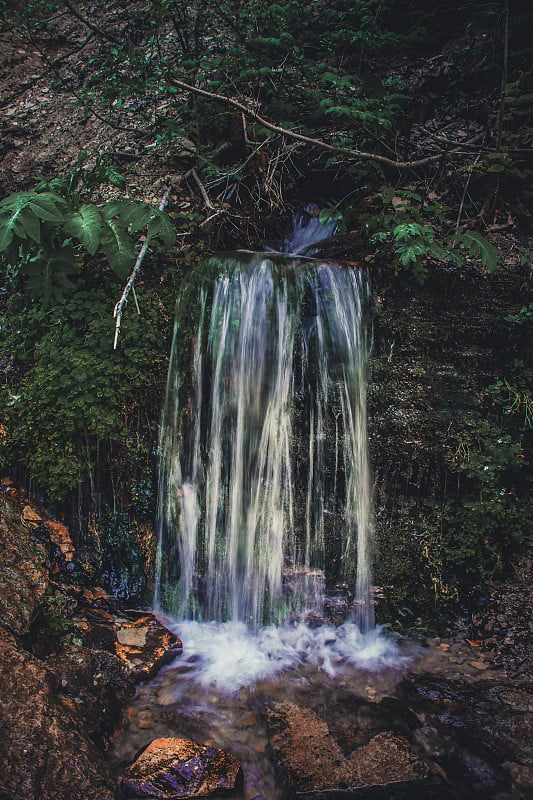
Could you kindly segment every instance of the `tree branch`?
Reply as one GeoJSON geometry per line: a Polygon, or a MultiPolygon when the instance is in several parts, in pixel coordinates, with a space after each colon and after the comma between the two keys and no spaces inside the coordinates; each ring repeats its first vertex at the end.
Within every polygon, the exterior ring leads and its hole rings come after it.
{"type": "Polygon", "coordinates": [[[74,8],[72,4],[67,0],[65,0],[65,5],[73,16],[75,17],[87,27],[95,34],[104,39],[116,45],[121,45],[120,40],[95,25],[89,20],[74,8]]]}
{"type": "MultiPolygon", "coordinates": [[[[145,255],[148,249],[151,237],[147,236],[139,253],[132,272],[127,282],[121,297],[115,306],[114,311],[114,317],[116,321],[114,344],[114,349],[116,349],[120,330],[124,305],[126,304],[129,294],[132,290],[137,306],[138,313],[140,314],[134,290],[134,283],[145,255]]],[[[159,210],[163,211],[167,203],[172,187],[169,185],[159,205],[159,210]]]]}
{"type": "Polygon", "coordinates": [[[324,141],[310,137],[282,127],[270,122],[242,103],[233,99],[183,82],[170,76],[169,81],[172,85],[233,107],[255,120],[268,129],[282,135],[324,150],[361,159],[373,161],[398,169],[408,169],[423,166],[441,160],[449,152],[454,152],[455,148],[446,152],[412,161],[396,161],[381,155],[368,152],[334,145],[324,141]]]}

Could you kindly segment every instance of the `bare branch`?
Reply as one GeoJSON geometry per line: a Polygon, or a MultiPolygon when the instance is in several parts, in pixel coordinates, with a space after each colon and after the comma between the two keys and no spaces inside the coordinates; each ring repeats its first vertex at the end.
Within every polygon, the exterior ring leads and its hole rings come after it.
{"type": "Polygon", "coordinates": [[[207,209],[211,211],[215,209],[215,207],[211,201],[207,192],[196,170],[197,169],[192,168],[189,172],[194,179],[198,186],[203,199],[207,209]]]}
{"type": "MultiPolygon", "coordinates": [[[[121,321],[124,307],[131,291],[133,291],[138,313],[140,312],[134,290],[134,283],[145,255],[148,249],[150,241],[150,237],[148,235],[139,253],[132,272],[127,282],[121,297],[115,306],[114,311],[114,317],[116,321],[114,344],[114,349],[116,349],[121,325],[121,321]]],[[[163,211],[167,203],[172,187],[169,185],[159,205],[159,210],[163,211]]]]}
{"type": "Polygon", "coordinates": [[[114,44],[120,45],[121,43],[118,39],[95,25],[78,11],[73,6],[68,0],[65,0],[65,4],[69,11],[74,16],[93,32],[95,34],[114,44]]]}
{"type": "Polygon", "coordinates": [[[448,153],[454,152],[455,148],[435,155],[412,161],[397,161],[378,154],[334,145],[327,142],[304,135],[282,127],[270,122],[242,103],[233,99],[183,82],[172,77],[168,79],[172,85],[233,107],[239,110],[244,114],[254,119],[268,129],[287,137],[328,151],[355,158],[373,161],[398,169],[409,169],[426,165],[441,160],[448,153]]]}

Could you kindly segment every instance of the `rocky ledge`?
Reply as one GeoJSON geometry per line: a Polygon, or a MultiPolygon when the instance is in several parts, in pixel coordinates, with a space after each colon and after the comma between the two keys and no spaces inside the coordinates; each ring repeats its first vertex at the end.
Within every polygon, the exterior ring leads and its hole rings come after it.
{"type": "Polygon", "coordinates": [[[137,681],[149,678],[181,648],[181,642],[150,613],[128,610],[102,588],[84,585],[83,579],[75,581],[74,550],[66,527],[51,518],[5,483],[0,498],[0,711],[0,797],[19,800],[109,800],[115,797],[115,782],[103,755],[115,730],[126,701],[132,696],[137,681]]]}

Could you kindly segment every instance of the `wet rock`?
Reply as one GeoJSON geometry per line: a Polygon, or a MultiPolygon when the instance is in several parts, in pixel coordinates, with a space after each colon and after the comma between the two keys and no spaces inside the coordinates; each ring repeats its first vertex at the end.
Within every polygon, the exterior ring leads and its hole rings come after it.
{"type": "Polygon", "coordinates": [[[0,733],[1,795],[19,800],[111,800],[114,796],[114,783],[102,756],[86,734],[76,703],[70,698],[58,696],[56,676],[31,654],[19,650],[15,638],[0,627],[0,733]]]}
{"type": "Polygon", "coordinates": [[[202,797],[221,790],[241,790],[243,781],[242,769],[238,761],[232,756],[213,747],[205,747],[186,739],[173,738],[154,739],[132,765],[124,771],[119,781],[120,791],[128,797],[151,798],[159,798],[163,800],[176,800],[182,798],[202,797]]]}
{"type": "Polygon", "coordinates": [[[313,710],[290,703],[280,703],[266,710],[266,718],[270,736],[270,743],[286,781],[298,795],[311,792],[355,789],[367,786],[385,786],[398,783],[415,784],[428,777],[428,767],[414,752],[406,738],[390,731],[383,731],[374,736],[365,744],[345,755],[339,744],[331,734],[326,722],[320,719],[313,710]]]}
{"type": "Polygon", "coordinates": [[[123,707],[133,693],[136,681],[153,675],[160,665],[173,658],[182,643],[151,614],[129,611],[100,588],[82,589],[72,583],[71,547],[67,529],[13,493],[0,495],[0,796],[20,800],[109,800],[114,797],[115,785],[102,755],[116,729],[123,707]]]}
{"type": "Polygon", "coordinates": [[[158,622],[153,614],[142,613],[128,618],[116,618],[117,625],[115,651],[118,657],[122,659],[136,680],[146,680],[153,676],[161,666],[171,662],[182,648],[182,644],[178,637],[158,622]]]}
{"type": "Polygon", "coordinates": [[[32,538],[31,530],[22,523],[17,506],[0,497],[0,618],[5,626],[18,635],[23,635],[29,630],[31,622],[43,600],[49,584],[49,563],[45,547],[32,538]]]}
{"type": "Polygon", "coordinates": [[[58,692],[66,698],[75,701],[87,734],[102,750],[106,749],[117,726],[123,707],[132,696],[135,688],[135,680],[124,664],[122,660],[112,653],[100,650],[92,651],[80,645],[65,646],[56,654],[47,659],[46,665],[53,670],[58,686],[58,692]]]}

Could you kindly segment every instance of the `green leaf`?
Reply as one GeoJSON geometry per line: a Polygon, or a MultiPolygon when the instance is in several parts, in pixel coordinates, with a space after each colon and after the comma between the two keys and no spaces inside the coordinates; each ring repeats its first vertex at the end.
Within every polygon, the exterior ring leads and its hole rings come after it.
{"type": "Polygon", "coordinates": [[[398,241],[405,241],[417,236],[421,236],[419,235],[423,232],[421,226],[417,223],[405,223],[396,226],[393,230],[393,234],[394,238],[398,241]]]}
{"type": "Polygon", "coordinates": [[[58,205],[66,205],[64,199],[53,193],[35,193],[29,200],[29,205],[42,222],[43,221],[61,224],[64,220],[64,216],[62,211],[58,209],[58,205]]]}
{"type": "Polygon", "coordinates": [[[154,209],[154,219],[152,219],[148,226],[147,236],[161,239],[165,247],[169,248],[172,247],[176,240],[176,233],[171,219],[166,213],[158,209],[154,209]]]}
{"type": "Polygon", "coordinates": [[[125,226],[129,228],[130,232],[134,233],[146,227],[154,216],[154,210],[151,206],[143,204],[135,204],[135,206],[121,214],[121,220],[125,226]]]}
{"type": "Polygon", "coordinates": [[[499,261],[499,256],[498,252],[492,244],[484,237],[480,234],[474,231],[466,231],[456,237],[456,243],[465,245],[471,255],[481,258],[482,262],[489,272],[494,272],[498,265],[499,261]]]}
{"type": "Polygon", "coordinates": [[[41,242],[40,227],[40,223],[38,217],[29,205],[26,205],[22,210],[21,218],[16,222],[16,228],[17,232],[23,230],[25,235],[24,238],[29,238],[38,244],[41,242]],[[20,229],[19,225],[22,226],[20,229]]]}
{"type": "Polygon", "coordinates": [[[128,277],[130,271],[135,261],[135,247],[130,237],[118,220],[112,219],[104,222],[101,234],[101,244],[110,266],[117,277],[122,280],[128,277]]]}
{"type": "Polygon", "coordinates": [[[103,221],[99,211],[94,205],[83,205],[79,210],[68,215],[65,227],[65,232],[80,240],[90,254],[94,256],[100,244],[103,221]]]}
{"type": "Polygon", "coordinates": [[[4,207],[0,212],[0,252],[3,252],[10,244],[15,236],[21,239],[31,238],[38,243],[40,242],[40,226],[38,218],[28,205],[19,205],[12,207],[4,207]]]}
{"type": "Polygon", "coordinates": [[[9,215],[0,215],[0,253],[4,252],[11,244],[13,239],[14,233],[12,222],[9,215]]]}

